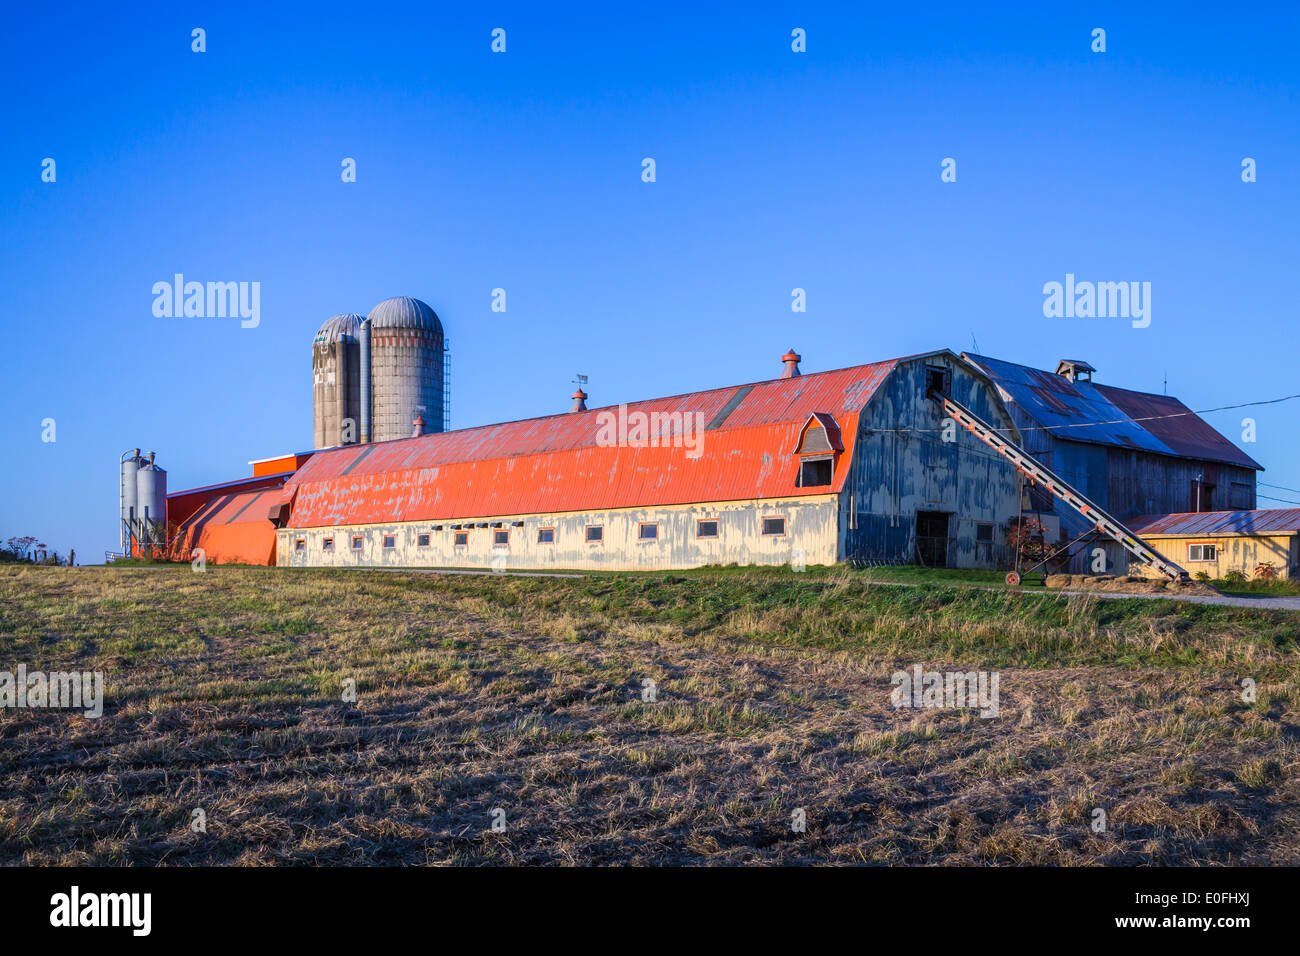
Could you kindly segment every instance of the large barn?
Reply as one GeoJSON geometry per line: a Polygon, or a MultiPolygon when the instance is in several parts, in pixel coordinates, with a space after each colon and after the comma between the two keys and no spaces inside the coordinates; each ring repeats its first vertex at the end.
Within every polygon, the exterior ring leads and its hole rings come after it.
{"type": "Polygon", "coordinates": [[[782,378],[605,408],[316,452],[283,487],[274,503],[277,563],[292,566],[401,566],[543,568],[668,569],[713,564],[830,564],[848,559],[909,561],[921,550],[931,564],[995,568],[1007,521],[1019,511],[1019,476],[965,432],[944,434],[943,413],[926,392],[935,382],[979,415],[1012,432],[1015,428],[988,378],[952,352],[937,352],[802,376],[791,354],[782,378]]]}

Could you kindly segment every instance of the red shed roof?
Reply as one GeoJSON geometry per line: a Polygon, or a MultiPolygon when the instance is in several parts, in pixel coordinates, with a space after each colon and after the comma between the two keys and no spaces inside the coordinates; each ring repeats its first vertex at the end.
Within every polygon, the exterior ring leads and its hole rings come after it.
{"type": "Polygon", "coordinates": [[[282,490],[293,501],[290,528],[574,511],[824,494],[841,490],[852,455],[858,415],[902,359],[558,415],[317,452],[282,490]],[[832,416],[844,437],[845,451],[837,463],[832,486],[811,491],[797,486],[798,462],[794,453],[801,428],[816,412],[832,416]],[[612,419],[630,422],[637,413],[645,413],[653,424],[648,445],[609,444],[600,439],[602,426],[612,419]],[[661,416],[688,415],[703,424],[701,454],[692,458],[684,447],[672,447],[673,427],[661,416]]]}
{"type": "Polygon", "coordinates": [[[1226,511],[1146,516],[1134,519],[1128,523],[1130,528],[1141,535],[1179,535],[1198,536],[1272,534],[1285,534],[1289,532],[1300,532],[1300,509],[1267,509],[1246,511],[1226,511]]]}
{"type": "Polygon", "coordinates": [[[267,504],[281,495],[279,487],[257,490],[216,495],[190,516],[180,528],[177,552],[179,558],[189,561],[193,548],[202,548],[207,562],[275,565],[275,528],[267,518],[267,504]]]}

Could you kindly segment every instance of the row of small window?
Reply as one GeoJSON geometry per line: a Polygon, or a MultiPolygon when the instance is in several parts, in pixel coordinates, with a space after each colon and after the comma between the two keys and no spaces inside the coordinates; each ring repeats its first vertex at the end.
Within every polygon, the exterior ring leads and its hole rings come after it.
{"type": "MultiPolygon", "coordinates": [[[[763,517],[762,522],[762,534],[766,536],[777,536],[786,534],[785,517],[763,517]]],[[[719,536],[718,520],[700,518],[696,525],[696,539],[713,539],[719,536]]],[[[657,540],[659,536],[658,522],[643,522],[638,525],[638,540],[657,540]]],[[[586,525],[585,530],[585,541],[589,543],[601,543],[603,539],[603,525],[586,525]]],[[[542,544],[553,544],[555,539],[555,527],[538,528],[537,543],[542,544]]],[[[500,529],[493,532],[493,546],[509,546],[509,530],[500,529]]],[[[456,531],[452,543],[457,547],[468,546],[468,531],[456,531]]],[[[363,551],[364,541],[363,535],[352,535],[351,540],[351,551],[363,551]]],[[[396,535],[386,534],[381,541],[384,549],[396,548],[396,535]]],[[[418,533],[417,538],[417,547],[429,547],[431,539],[430,533],[418,533]]],[[[322,539],[322,551],[332,553],[335,549],[333,536],[322,539]]],[[[306,551],[306,538],[295,538],[294,551],[306,551]]]]}
{"type": "MultiPolygon", "coordinates": [[[[716,539],[719,535],[719,525],[716,519],[698,519],[696,525],[696,539],[716,539]]],[[[785,534],[785,517],[763,517],[762,522],[762,534],[772,536],[785,534]]],[[[656,540],[659,536],[659,527],[657,522],[643,522],[638,525],[638,538],[642,540],[656,540]]],[[[587,526],[588,541],[600,541],[601,526],[587,526]],[[598,535],[593,539],[591,535],[594,528],[598,535]]]]}

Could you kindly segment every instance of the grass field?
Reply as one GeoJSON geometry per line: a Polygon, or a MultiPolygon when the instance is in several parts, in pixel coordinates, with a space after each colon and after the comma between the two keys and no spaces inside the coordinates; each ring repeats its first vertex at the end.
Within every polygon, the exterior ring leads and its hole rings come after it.
{"type": "Polygon", "coordinates": [[[104,717],[49,710],[0,709],[0,864],[72,864],[994,863],[1099,864],[1300,863],[1300,614],[1258,609],[969,588],[899,572],[731,569],[556,579],[344,571],[211,568],[201,575],[184,568],[0,568],[0,669],[103,670],[107,679],[104,717]],[[965,709],[894,709],[890,674],[919,664],[928,670],[995,670],[1000,676],[1000,715],[987,720],[965,709]],[[194,809],[206,813],[206,833],[191,830],[194,809]],[[645,679],[657,683],[657,701],[641,699],[645,679]],[[872,586],[900,574],[916,586],[872,586]],[[1255,681],[1257,698],[1243,701],[1242,679],[1255,681]],[[806,832],[791,829],[794,810],[806,814],[806,832]],[[1105,830],[1093,831],[1095,809],[1106,812],[1105,830]],[[356,703],[340,699],[355,680],[356,703]]]}

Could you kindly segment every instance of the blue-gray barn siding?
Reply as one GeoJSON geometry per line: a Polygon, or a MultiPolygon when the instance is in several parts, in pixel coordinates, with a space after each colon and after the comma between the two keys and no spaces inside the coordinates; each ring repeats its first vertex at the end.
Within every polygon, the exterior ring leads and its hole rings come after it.
{"type": "Polygon", "coordinates": [[[900,364],[860,416],[858,436],[848,482],[841,496],[843,557],[849,560],[889,563],[914,563],[917,511],[949,513],[948,566],[997,568],[1007,565],[1007,522],[1018,513],[1019,476],[1013,467],[964,429],[957,427],[955,442],[942,442],[944,413],[925,393],[925,372],[927,365],[944,365],[952,372],[952,396],[983,419],[1003,428],[1011,424],[987,381],[946,358],[934,357],[900,364]],[[976,545],[976,528],[980,523],[994,524],[994,540],[991,546],[976,545]]]}

